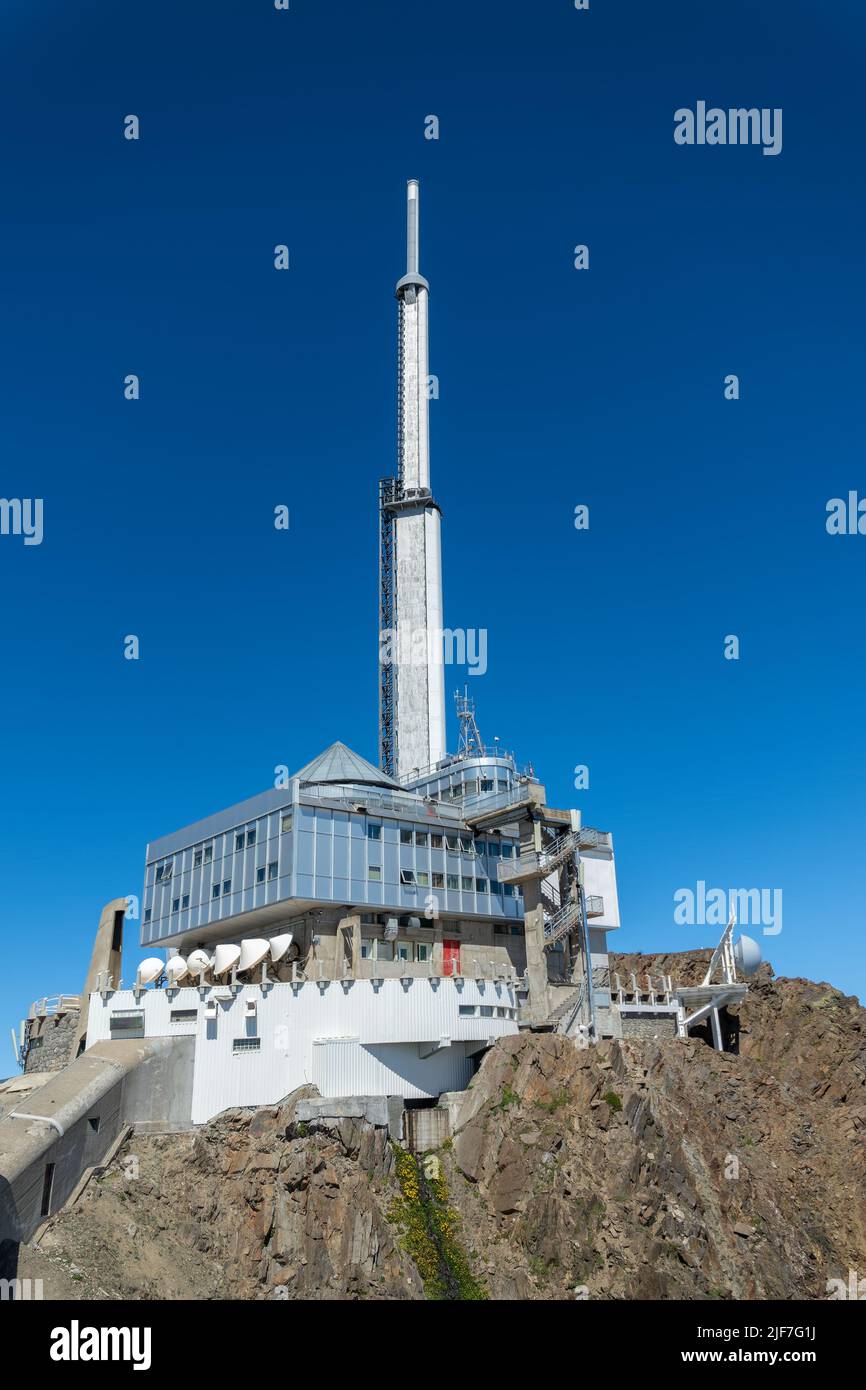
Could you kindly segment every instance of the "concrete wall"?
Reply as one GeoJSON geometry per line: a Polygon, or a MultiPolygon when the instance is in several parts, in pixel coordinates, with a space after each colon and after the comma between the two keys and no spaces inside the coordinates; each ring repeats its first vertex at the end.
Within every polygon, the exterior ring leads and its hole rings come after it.
{"type": "Polygon", "coordinates": [[[0,1120],[0,1244],[13,1244],[28,1240],[40,1224],[64,1205],[86,1169],[102,1162],[124,1125],[149,1114],[153,1107],[164,1104],[170,1114],[189,1104],[189,1094],[175,1093],[168,1087],[183,1087],[187,1066],[183,1056],[171,1057],[175,1042],[168,1040],[114,1042],[91,1048],[0,1120]],[[47,1166],[53,1165],[49,1201],[45,1204],[47,1166]]]}

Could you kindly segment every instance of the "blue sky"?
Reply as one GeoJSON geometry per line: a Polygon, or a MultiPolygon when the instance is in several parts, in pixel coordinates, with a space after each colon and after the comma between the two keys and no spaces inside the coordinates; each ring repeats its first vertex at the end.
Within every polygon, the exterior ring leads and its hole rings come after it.
{"type": "Polygon", "coordinates": [[[783,890],[783,932],[762,944],[779,972],[828,980],[863,998],[864,538],[826,535],[826,501],[865,487],[863,417],[863,7],[731,0],[726,6],[593,0],[586,14],[567,3],[293,3],[285,14],[263,0],[127,5],[6,5],[2,28],[2,497],[44,498],[44,543],[0,536],[2,775],[0,1019],[10,1026],[36,995],[80,988],[101,903],[141,889],[145,842],[270,785],[277,763],[297,767],[336,737],[376,758],[376,486],[394,464],[394,283],[403,270],[405,179],[422,180],[422,269],[431,282],[431,366],[442,386],[432,414],[433,485],[442,505],[447,624],[488,629],[489,672],[470,681],[483,731],[535,763],[555,804],[580,806],[587,822],[615,832],[623,924],[616,946],[647,950],[709,944],[715,929],[674,924],[674,892],[696,884],[783,890]],[[783,108],[783,152],[675,145],[674,110],[697,103],[783,108]],[[141,376],[141,400],[123,400],[123,377],[141,376]],[[573,270],[575,244],[590,245],[590,271],[573,270]],[[273,270],[275,244],[289,244],[291,270],[273,270]],[[140,141],[122,139],[126,114],[141,117],[140,141]],[[277,503],[291,507],[288,534],[271,525],[277,503]],[[140,661],[122,659],[127,633],[141,637],[140,661]],[[590,505],[590,530],[574,531],[575,504],[590,505]],[[742,398],[725,402],[723,379],[738,373],[742,398]],[[726,634],[740,636],[740,661],[723,660],[726,634]],[[589,790],[572,789],[575,765],[590,766],[589,790]],[[424,140],[426,115],[440,117],[440,140],[424,140]]]}

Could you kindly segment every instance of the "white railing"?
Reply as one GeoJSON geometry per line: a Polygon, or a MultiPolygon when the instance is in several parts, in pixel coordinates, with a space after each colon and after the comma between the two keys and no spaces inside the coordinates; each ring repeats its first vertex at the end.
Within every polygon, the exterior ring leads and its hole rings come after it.
{"type": "Polygon", "coordinates": [[[75,1009],[80,1010],[81,1000],[79,995],[62,994],[53,996],[47,996],[31,1004],[28,1017],[32,1018],[50,1016],[75,1009]]]}

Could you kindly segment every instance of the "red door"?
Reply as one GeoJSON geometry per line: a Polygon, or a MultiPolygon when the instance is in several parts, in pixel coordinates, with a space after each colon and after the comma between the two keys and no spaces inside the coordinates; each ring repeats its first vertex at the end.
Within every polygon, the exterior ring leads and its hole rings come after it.
{"type": "Polygon", "coordinates": [[[456,940],[447,940],[443,940],[443,971],[445,976],[460,976],[460,942],[456,940]]]}

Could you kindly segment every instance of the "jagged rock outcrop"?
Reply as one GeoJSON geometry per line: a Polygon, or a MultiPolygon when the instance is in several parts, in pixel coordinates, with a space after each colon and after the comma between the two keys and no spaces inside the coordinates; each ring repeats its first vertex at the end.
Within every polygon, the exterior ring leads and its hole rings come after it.
{"type": "Polygon", "coordinates": [[[305,1087],[277,1107],[227,1111],[192,1135],[138,1136],[126,1145],[102,1180],[91,1184],[79,1203],[56,1221],[40,1243],[36,1267],[24,1272],[47,1275],[40,1262],[77,1265],[83,1297],[202,1298],[422,1298],[424,1287],[411,1259],[399,1248],[398,1233],[384,1212],[393,1191],[394,1156],[385,1129],[352,1119],[298,1125],[294,1118],[295,1103],[316,1091],[305,1087]]]}
{"type": "MultiPolygon", "coordinates": [[[[442,1191],[473,1277],[490,1298],[825,1298],[827,1280],[866,1268],[866,1013],[853,998],[804,980],[778,980],[763,966],[742,1009],[741,1055],[717,1054],[698,1040],[607,1043],[582,1051],[559,1034],[520,1034],[493,1047],[460,1105],[453,1137],[438,1154],[442,1191]]],[[[46,1297],[62,1275],[64,1297],[423,1298],[423,1280],[395,1214],[401,1196],[388,1131],[360,1120],[298,1124],[294,1106],[305,1090],[275,1108],[227,1112],[192,1135],[136,1137],[76,1204],[57,1219],[37,1250],[23,1253],[22,1273],[46,1277],[46,1297]]],[[[704,973],[708,951],[676,958],[640,957],[635,970],[704,973]]]]}

